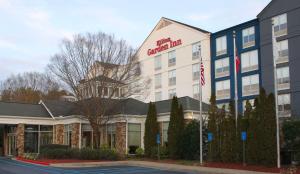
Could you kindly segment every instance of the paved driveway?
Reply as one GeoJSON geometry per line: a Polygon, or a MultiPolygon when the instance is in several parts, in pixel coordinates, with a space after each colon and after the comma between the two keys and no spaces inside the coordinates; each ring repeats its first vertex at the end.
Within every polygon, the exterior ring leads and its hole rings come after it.
{"type": "Polygon", "coordinates": [[[178,172],[162,170],[142,167],[122,166],[102,167],[86,168],[66,169],[44,166],[40,166],[16,161],[5,158],[0,158],[0,174],[153,174],[190,174],[188,173],[178,172]]]}

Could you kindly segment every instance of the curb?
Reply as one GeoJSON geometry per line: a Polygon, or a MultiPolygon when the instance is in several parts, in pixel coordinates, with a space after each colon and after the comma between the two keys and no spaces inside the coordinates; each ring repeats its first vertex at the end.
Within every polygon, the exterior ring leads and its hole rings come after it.
{"type": "Polygon", "coordinates": [[[123,165],[139,167],[143,166],[144,167],[159,169],[164,170],[176,171],[187,172],[187,171],[192,172],[201,172],[215,174],[269,174],[271,173],[262,172],[250,171],[231,169],[211,168],[207,167],[193,166],[188,166],[176,164],[170,164],[154,162],[142,161],[118,161],[114,162],[98,162],[78,163],[71,163],[51,164],[49,165],[54,167],[69,168],[90,167],[95,167],[114,166],[123,165]]]}

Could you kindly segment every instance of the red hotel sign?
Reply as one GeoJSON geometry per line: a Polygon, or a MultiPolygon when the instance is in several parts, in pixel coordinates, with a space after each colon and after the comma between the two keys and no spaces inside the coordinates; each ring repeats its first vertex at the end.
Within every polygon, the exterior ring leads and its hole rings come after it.
{"type": "Polygon", "coordinates": [[[156,45],[157,47],[153,49],[148,49],[148,53],[147,51],[148,56],[154,55],[158,53],[169,49],[170,48],[171,48],[181,45],[182,43],[181,39],[175,40],[177,41],[172,41],[171,38],[163,38],[165,39],[161,39],[157,41],[156,40],[156,45]]]}

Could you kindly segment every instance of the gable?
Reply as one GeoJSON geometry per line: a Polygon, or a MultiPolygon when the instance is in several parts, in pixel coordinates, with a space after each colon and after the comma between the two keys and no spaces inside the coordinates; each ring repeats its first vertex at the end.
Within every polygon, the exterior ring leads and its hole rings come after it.
{"type": "Polygon", "coordinates": [[[262,20],[275,16],[282,14],[297,8],[300,8],[300,1],[298,0],[273,0],[256,16],[261,20],[262,20]]]}
{"type": "Polygon", "coordinates": [[[210,33],[202,29],[185,24],[169,19],[165,18],[161,18],[160,20],[145,40],[140,47],[138,51],[138,56],[140,60],[148,57],[158,55],[158,51],[160,53],[165,53],[163,52],[170,51],[172,47],[173,48],[182,46],[197,42],[198,41],[208,37],[210,33]],[[154,54],[153,51],[149,54],[149,50],[154,50],[155,52],[154,54]]]}

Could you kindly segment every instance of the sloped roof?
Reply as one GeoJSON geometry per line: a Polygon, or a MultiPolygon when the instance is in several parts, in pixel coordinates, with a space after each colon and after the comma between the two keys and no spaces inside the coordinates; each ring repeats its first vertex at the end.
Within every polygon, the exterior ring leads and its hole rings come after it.
{"type": "Polygon", "coordinates": [[[43,101],[43,102],[50,111],[54,117],[62,116],[79,115],[80,115],[80,111],[79,113],[76,106],[76,103],[67,101],[51,100],[45,100],[47,101],[43,101]]]}
{"type": "Polygon", "coordinates": [[[166,19],[173,22],[183,25],[196,30],[204,33],[212,33],[210,32],[197,27],[184,23],[171,19],[164,17],[161,18],[166,19]]]}
{"type": "Polygon", "coordinates": [[[47,111],[42,105],[36,104],[19,103],[13,102],[0,102],[0,117],[3,116],[12,116],[31,117],[38,117],[51,118],[50,114],[47,111]]]}
{"type": "Polygon", "coordinates": [[[272,4],[276,1],[278,0],[271,0],[271,2],[269,2],[267,6],[257,15],[258,19],[261,15],[263,15],[264,12],[268,9],[269,9],[272,4]]]}
{"type": "MultiPolygon", "coordinates": [[[[183,106],[183,110],[185,111],[189,110],[194,111],[199,111],[200,107],[200,103],[199,100],[194,99],[190,97],[187,96],[185,97],[178,98],[178,102],[183,106]]],[[[158,114],[161,113],[167,113],[171,111],[171,107],[172,99],[168,99],[170,100],[166,100],[155,102],[156,108],[158,114]]],[[[209,105],[203,102],[202,101],[202,106],[203,112],[208,112],[209,106],[209,105]]]]}

